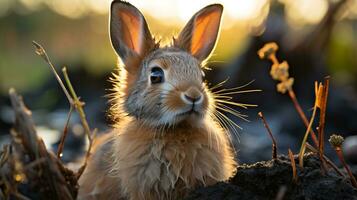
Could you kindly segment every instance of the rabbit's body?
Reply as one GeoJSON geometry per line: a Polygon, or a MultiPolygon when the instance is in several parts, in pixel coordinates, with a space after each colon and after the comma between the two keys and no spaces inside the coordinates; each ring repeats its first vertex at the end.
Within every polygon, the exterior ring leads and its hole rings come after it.
{"type": "Polygon", "coordinates": [[[172,130],[168,130],[161,135],[157,135],[157,130],[153,130],[149,127],[141,126],[134,119],[124,123],[125,130],[113,130],[114,138],[108,138],[102,151],[95,151],[99,154],[93,157],[98,159],[95,163],[95,167],[92,166],[86,171],[87,175],[81,181],[87,183],[86,186],[83,198],[111,199],[121,197],[129,197],[129,199],[176,199],[184,197],[188,191],[198,186],[202,186],[211,185],[219,181],[225,180],[232,176],[235,168],[235,163],[227,139],[221,136],[224,134],[217,125],[208,119],[204,122],[204,126],[200,127],[188,127],[183,125],[172,130]],[[208,135],[214,136],[209,139],[208,135]],[[110,196],[103,196],[105,194],[110,196]]]}
{"type": "Polygon", "coordinates": [[[203,74],[201,62],[207,58],[214,47],[218,33],[222,10],[222,6],[216,4],[208,6],[197,13],[186,26],[171,46],[161,47],[153,39],[142,15],[136,8],[128,3],[120,1],[113,1],[111,9],[111,19],[110,30],[113,47],[121,58],[124,65],[119,65],[119,72],[114,79],[113,106],[111,116],[117,121],[111,134],[99,142],[80,181],[79,199],[180,199],[187,195],[188,191],[200,186],[205,186],[226,180],[235,173],[236,165],[234,152],[229,143],[229,136],[219,123],[215,114],[215,99],[203,81],[203,74]]]}

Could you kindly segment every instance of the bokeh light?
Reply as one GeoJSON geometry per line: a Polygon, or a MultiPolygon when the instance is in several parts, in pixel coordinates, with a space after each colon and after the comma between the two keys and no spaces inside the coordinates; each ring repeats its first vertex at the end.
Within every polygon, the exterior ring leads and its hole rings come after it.
{"type": "MultiPolygon", "coordinates": [[[[24,65],[23,60],[17,59],[17,54],[31,51],[31,46],[21,46],[27,44],[32,40],[46,41],[48,48],[52,49],[57,59],[75,65],[81,64],[92,73],[104,73],[115,62],[116,56],[112,51],[108,34],[108,12],[112,0],[0,0],[0,20],[2,20],[2,27],[0,27],[0,43],[1,47],[0,52],[0,80],[4,71],[16,73],[16,69],[24,65]],[[14,66],[12,70],[6,69],[8,65],[14,66]]],[[[142,11],[147,20],[152,34],[164,44],[171,42],[173,36],[177,35],[184,25],[192,16],[195,12],[212,3],[220,3],[224,5],[224,10],[220,36],[211,58],[211,62],[229,62],[242,52],[250,42],[250,36],[264,34],[267,16],[272,9],[270,0],[169,0],[165,1],[159,0],[127,0],[142,11]]],[[[320,21],[327,11],[329,4],[338,2],[338,0],[280,0],[273,6],[279,6],[280,15],[287,20],[289,28],[302,30],[306,31],[305,26],[312,26],[320,21]]],[[[339,20],[357,18],[357,0],[350,0],[335,18],[339,20]]],[[[22,81],[9,79],[0,85],[0,90],[6,91],[8,86],[16,84],[20,85],[22,81]]],[[[38,63],[37,59],[29,55],[27,59],[33,64],[38,63]]],[[[298,35],[303,35],[295,30],[298,35]]],[[[38,82],[28,81],[34,84],[38,82]]],[[[26,86],[32,84],[21,84],[26,86]]],[[[44,73],[40,76],[45,77],[44,73]]]]}
{"type": "MultiPolygon", "coordinates": [[[[160,20],[164,23],[171,23],[173,22],[181,24],[187,21],[192,15],[194,13],[206,5],[213,3],[220,3],[224,5],[226,11],[223,17],[228,18],[228,21],[238,20],[243,21],[248,21],[264,15],[260,12],[264,6],[270,1],[266,0],[238,0],[234,1],[230,0],[194,0],[196,1],[188,0],[172,0],[168,1],[154,0],[147,1],[141,0],[131,0],[129,2],[136,6],[146,14],[151,16],[158,20],[160,20]]],[[[107,14],[111,0],[17,0],[29,10],[37,10],[43,3],[56,12],[67,17],[73,18],[77,18],[89,13],[107,14]]],[[[11,5],[9,0],[2,0],[0,3],[2,12],[4,12],[11,5]]],[[[227,26],[231,26],[231,24],[227,24],[227,26]]]]}
{"type": "Polygon", "coordinates": [[[289,22],[295,25],[299,26],[307,24],[315,24],[319,22],[327,11],[328,7],[328,3],[327,0],[312,0],[314,1],[308,0],[282,0],[282,2],[286,4],[285,5],[286,12],[289,22]]]}

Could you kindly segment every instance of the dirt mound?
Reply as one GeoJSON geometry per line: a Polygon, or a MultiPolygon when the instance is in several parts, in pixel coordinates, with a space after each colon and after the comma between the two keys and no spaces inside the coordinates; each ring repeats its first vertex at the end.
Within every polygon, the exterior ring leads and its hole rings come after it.
{"type": "Polygon", "coordinates": [[[226,183],[221,183],[205,188],[200,188],[194,191],[188,196],[187,200],[200,199],[238,199],[242,200],[279,199],[287,199],[302,200],[309,199],[328,200],[335,199],[341,200],[345,199],[352,200],[357,199],[357,190],[351,184],[348,178],[342,177],[332,170],[330,170],[323,176],[319,159],[314,155],[310,154],[305,156],[304,169],[297,167],[298,180],[295,184],[292,179],[292,167],[290,162],[284,155],[275,161],[273,160],[260,162],[250,165],[242,165],[238,167],[237,174],[226,183]]]}

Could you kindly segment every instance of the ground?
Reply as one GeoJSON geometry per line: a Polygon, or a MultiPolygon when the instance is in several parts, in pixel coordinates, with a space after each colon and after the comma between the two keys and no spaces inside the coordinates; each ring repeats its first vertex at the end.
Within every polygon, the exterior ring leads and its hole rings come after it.
{"type": "Polygon", "coordinates": [[[236,175],[230,179],[226,184],[222,182],[210,187],[202,188],[192,192],[186,200],[211,199],[238,199],[242,200],[265,199],[283,199],[306,200],[310,199],[317,200],[345,199],[352,200],[357,199],[357,189],[352,186],[348,178],[344,178],[338,175],[335,171],[330,168],[324,176],[322,173],[320,162],[316,155],[310,154],[305,157],[304,168],[302,169],[297,166],[297,171],[298,179],[296,183],[292,180],[292,167],[288,158],[284,156],[280,156],[277,160],[262,161],[251,165],[244,165],[239,166],[236,175]]]}

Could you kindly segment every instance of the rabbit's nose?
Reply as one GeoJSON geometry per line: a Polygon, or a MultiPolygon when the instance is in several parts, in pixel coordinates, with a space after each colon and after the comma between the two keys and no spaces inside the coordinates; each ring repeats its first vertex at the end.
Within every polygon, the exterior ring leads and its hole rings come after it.
{"type": "Polygon", "coordinates": [[[191,87],[186,91],[181,96],[184,102],[188,103],[189,104],[195,104],[193,103],[197,104],[201,103],[203,98],[202,94],[198,89],[194,87],[191,87]]]}

